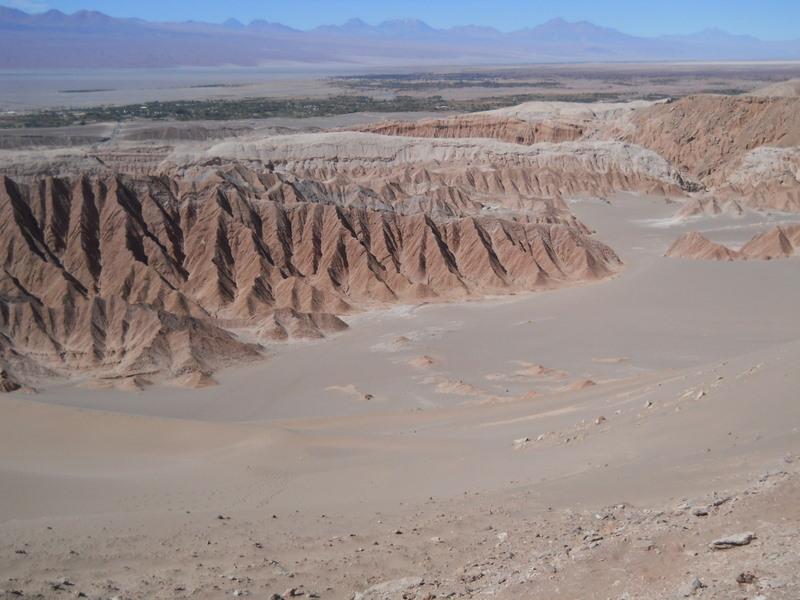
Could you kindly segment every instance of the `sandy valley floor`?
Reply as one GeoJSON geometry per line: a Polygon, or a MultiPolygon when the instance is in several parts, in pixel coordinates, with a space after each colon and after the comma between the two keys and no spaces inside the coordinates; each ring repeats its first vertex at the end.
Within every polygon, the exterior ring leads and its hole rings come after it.
{"type": "MultiPolygon", "coordinates": [[[[9,394],[0,404],[0,597],[219,598],[231,595],[382,598],[496,597],[501,598],[800,598],[800,402],[799,259],[721,263],[663,258],[667,246],[689,227],[668,222],[676,207],[661,200],[622,194],[609,200],[575,200],[571,209],[617,251],[627,267],[606,282],[547,292],[471,302],[410,306],[350,318],[351,329],[323,341],[276,345],[269,361],[217,373],[220,386],[191,391],[158,385],[141,392],[90,391],[73,384],[44,389],[38,395],[9,394]],[[722,550],[708,548],[713,539],[747,532],[756,536],[745,545],[722,550]]],[[[736,245],[781,216],[753,215],[691,222],[713,240],[736,245]]]]}

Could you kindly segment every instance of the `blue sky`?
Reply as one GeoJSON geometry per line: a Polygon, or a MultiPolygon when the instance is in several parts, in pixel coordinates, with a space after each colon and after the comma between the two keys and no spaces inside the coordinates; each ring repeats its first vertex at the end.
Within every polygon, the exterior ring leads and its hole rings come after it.
{"type": "Polygon", "coordinates": [[[638,35],[657,35],[667,33],[688,33],[711,27],[718,27],[734,33],[747,33],[766,39],[800,39],[800,0],[452,0],[147,0],[0,0],[3,4],[34,12],[53,8],[68,12],[86,8],[96,9],[114,16],[132,16],[155,20],[200,20],[220,22],[231,16],[248,23],[251,19],[266,19],[305,29],[321,24],[340,23],[350,17],[358,17],[372,23],[392,18],[417,17],[436,27],[469,24],[482,24],[508,30],[534,25],[558,16],[573,20],[586,20],[638,35]]]}

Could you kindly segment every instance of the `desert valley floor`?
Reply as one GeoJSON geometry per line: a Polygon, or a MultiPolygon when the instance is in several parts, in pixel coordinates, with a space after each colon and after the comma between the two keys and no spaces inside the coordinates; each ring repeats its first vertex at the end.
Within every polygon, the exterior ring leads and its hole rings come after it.
{"type": "Polygon", "coordinates": [[[353,123],[322,132],[250,131],[195,147],[159,138],[143,151],[141,137],[45,151],[5,150],[1,195],[6,269],[2,283],[3,394],[0,403],[0,597],[63,598],[405,598],[642,598],[795,599],[800,597],[800,270],[798,97],[694,96],[675,101],[583,106],[539,102],[479,115],[353,123]],[[748,142],[750,118],[766,133],[758,144],[748,142]]]}
{"type": "MultiPolygon", "coordinates": [[[[572,208],[619,251],[628,268],[613,281],[537,294],[445,305],[406,306],[355,318],[350,330],[325,341],[294,343],[263,364],[230,369],[220,374],[220,386],[195,390],[153,389],[143,392],[114,392],[55,386],[34,396],[3,399],[3,569],[14,575],[6,585],[45,592],[64,576],[91,595],[116,594],[114,587],[144,595],[218,597],[220,591],[250,590],[255,594],[297,588],[343,598],[377,580],[423,577],[426,590],[517,595],[530,586],[549,597],[575,597],[599,584],[621,597],[623,573],[642,572],[626,585],[633,597],[659,597],[695,577],[721,588],[719,598],[736,592],[736,569],[761,572],[765,586],[780,585],[770,597],[794,598],[799,581],[769,579],[779,557],[797,566],[797,474],[800,405],[793,400],[799,385],[800,323],[795,314],[800,290],[794,262],[712,264],[663,258],[673,230],[662,224],[675,210],[663,200],[627,195],[604,202],[586,199],[572,208]],[[753,529],[761,534],[758,548],[739,550],[733,563],[720,570],[706,544],[728,530],[753,529]],[[735,499],[707,517],[692,517],[691,508],[733,494],[735,499]],[[769,489],[741,492],[773,471],[769,489]],[[587,548],[582,528],[600,532],[597,547],[587,548]],[[597,383],[580,389],[569,384],[586,380],[597,383]],[[775,502],[787,511],[776,519],[775,502]]],[[[714,238],[736,241],[764,221],[709,223],[714,238]]]]}

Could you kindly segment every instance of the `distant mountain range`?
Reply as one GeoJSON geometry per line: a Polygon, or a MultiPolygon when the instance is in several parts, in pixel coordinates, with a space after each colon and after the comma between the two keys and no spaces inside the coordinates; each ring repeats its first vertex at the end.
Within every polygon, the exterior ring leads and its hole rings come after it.
{"type": "Polygon", "coordinates": [[[138,19],[115,18],[96,11],[80,11],[69,15],[56,10],[34,15],[11,8],[0,7],[0,68],[152,68],[182,66],[250,66],[281,63],[372,65],[525,63],[579,61],[728,60],[800,60],[800,40],[768,41],[712,29],[693,34],[653,37],[635,36],[584,21],[574,22],[559,19],[511,32],[502,32],[490,27],[470,26],[437,29],[417,19],[389,20],[374,26],[356,18],[339,25],[328,25],[305,31],[261,19],[247,24],[231,19],[221,24],[197,22],[151,22],[138,19]]]}

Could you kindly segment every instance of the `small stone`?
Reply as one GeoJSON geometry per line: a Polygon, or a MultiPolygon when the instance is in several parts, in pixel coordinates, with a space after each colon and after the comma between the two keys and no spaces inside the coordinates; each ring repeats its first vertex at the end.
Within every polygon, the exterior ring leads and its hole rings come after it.
{"type": "Polygon", "coordinates": [[[606,417],[602,416],[598,416],[595,420],[595,425],[599,425],[606,421],[606,417]]]}
{"type": "Polygon", "coordinates": [[[682,590],[682,595],[685,597],[689,597],[695,595],[697,591],[701,589],[707,587],[699,578],[695,576],[690,582],[686,584],[682,590]]]}
{"type": "Polygon", "coordinates": [[[751,584],[755,582],[756,578],[755,574],[751,572],[747,571],[739,574],[736,579],[737,583],[742,584],[751,584]]]}
{"type": "Polygon", "coordinates": [[[644,539],[646,540],[641,540],[639,544],[639,548],[645,551],[650,551],[655,550],[657,546],[656,545],[653,540],[644,539]]]}
{"type": "Polygon", "coordinates": [[[698,517],[707,516],[709,513],[708,507],[695,507],[692,511],[693,515],[698,517]]]}
{"type": "Polygon", "coordinates": [[[752,540],[756,539],[756,535],[752,532],[743,532],[745,533],[732,534],[719,539],[715,540],[710,544],[710,549],[717,550],[727,549],[740,546],[748,545],[752,540]]]}

